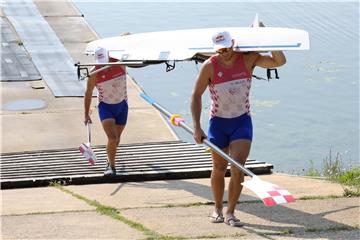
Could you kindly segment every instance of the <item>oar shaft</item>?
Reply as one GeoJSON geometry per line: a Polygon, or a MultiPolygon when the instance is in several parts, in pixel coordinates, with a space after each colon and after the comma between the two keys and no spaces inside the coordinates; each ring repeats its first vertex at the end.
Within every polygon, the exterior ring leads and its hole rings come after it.
{"type": "Polygon", "coordinates": [[[86,125],[87,125],[87,139],[89,144],[91,144],[91,125],[89,124],[92,124],[88,122],[86,125]]]}
{"type": "MultiPolygon", "coordinates": [[[[234,165],[240,170],[249,176],[253,177],[257,176],[238,162],[236,161],[228,155],[215,145],[208,140],[204,138],[203,143],[211,148],[218,154],[225,159],[230,163],[234,165]]],[[[149,103],[169,118],[171,118],[172,114],[159,104],[157,103],[151,98],[145,94],[140,92],[140,96],[146,100],[149,103]]],[[[192,135],[194,133],[193,129],[183,122],[180,122],[179,125],[181,127],[185,130],[192,135]]]]}

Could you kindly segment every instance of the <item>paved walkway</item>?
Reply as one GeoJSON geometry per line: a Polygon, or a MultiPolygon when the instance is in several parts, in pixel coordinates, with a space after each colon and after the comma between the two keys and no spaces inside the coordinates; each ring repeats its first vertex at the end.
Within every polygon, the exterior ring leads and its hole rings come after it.
{"type": "Polygon", "coordinates": [[[91,185],[69,186],[8,190],[2,192],[2,239],[218,239],[359,239],[359,198],[342,198],[343,189],[340,185],[320,180],[277,174],[262,176],[264,180],[281,185],[289,190],[298,200],[294,203],[273,207],[265,207],[249,190],[245,189],[236,210],[236,214],[246,225],[242,228],[233,228],[223,224],[213,224],[208,221],[208,216],[214,208],[208,179],[175,180],[167,181],[135,182],[91,185]]]}

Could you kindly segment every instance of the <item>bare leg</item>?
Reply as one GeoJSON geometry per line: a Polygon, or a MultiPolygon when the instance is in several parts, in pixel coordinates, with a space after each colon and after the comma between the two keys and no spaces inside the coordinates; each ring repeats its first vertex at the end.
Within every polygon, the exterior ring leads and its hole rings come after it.
{"type": "MultiPolygon", "coordinates": [[[[234,166],[231,166],[231,176],[228,189],[228,206],[227,210],[226,215],[230,217],[230,216],[234,217],[234,211],[242,190],[242,186],[241,184],[244,180],[244,173],[239,170],[234,166]]],[[[251,145],[251,141],[245,140],[237,140],[230,143],[230,156],[235,160],[239,161],[243,166],[246,161],[250,151],[251,145]]]]}
{"type": "Polygon", "coordinates": [[[117,138],[118,142],[117,140],[117,147],[120,143],[120,141],[122,133],[125,127],[125,125],[116,125],[117,138]]]}
{"type": "Polygon", "coordinates": [[[115,167],[115,159],[117,147],[118,141],[119,143],[119,138],[117,132],[116,124],[115,123],[115,119],[106,119],[102,121],[102,125],[104,130],[106,134],[108,139],[106,151],[107,151],[107,156],[109,165],[113,168],[115,167]]]}
{"type": "MultiPolygon", "coordinates": [[[[211,175],[211,183],[212,191],[215,203],[215,209],[218,213],[222,213],[223,203],[223,198],[224,192],[225,182],[224,178],[227,170],[228,162],[219,155],[213,151],[212,150],[213,168],[211,175]]],[[[226,152],[229,150],[226,148],[222,150],[226,152]]]]}

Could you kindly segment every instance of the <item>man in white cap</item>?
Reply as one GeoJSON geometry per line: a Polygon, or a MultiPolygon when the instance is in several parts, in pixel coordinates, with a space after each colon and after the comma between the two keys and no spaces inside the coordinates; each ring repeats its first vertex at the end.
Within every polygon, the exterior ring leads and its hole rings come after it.
{"type": "MultiPolygon", "coordinates": [[[[126,75],[126,70],[124,66],[119,65],[115,65],[90,76],[87,83],[87,87],[84,98],[85,124],[93,122],[90,117],[90,108],[93,90],[96,86],[98,93],[98,110],[100,119],[104,130],[107,136],[107,159],[108,163],[104,173],[105,176],[116,176],[115,159],[117,148],[120,142],[120,138],[127,122],[128,110],[127,94],[126,75]]],[[[104,48],[98,48],[95,52],[95,59],[96,63],[101,63],[116,62],[116,59],[109,58],[108,51],[104,48]]],[[[102,66],[96,66],[94,70],[101,68],[102,66]]]]}
{"type": "MultiPolygon", "coordinates": [[[[194,127],[194,138],[197,143],[201,143],[203,139],[207,137],[211,142],[223,150],[240,163],[244,165],[249,154],[252,140],[252,123],[250,113],[250,107],[249,98],[253,69],[257,66],[264,68],[271,68],[278,67],[286,63],[285,55],[280,51],[271,52],[271,56],[264,56],[254,52],[250,52],[246,54],[233,51],[234,41],[228,31],[221,31],[214,34],[212,39],[216,54],[212,56],[204,62],[201,69],[192,93],[191,102],[191,108],[194,127]],[[212,102],[210,116],[208,136],[206,136],[201,127],[200,118],[202,110],[202,95],[208,86],[212,102]]],[[[242,190],[241,184],[244,180],[244,174],[234,166],[231,166],[231,176],[228,188],[228,204],[225,218],[223,214],[223,197],[225,185],[224,179],[228,164],[226,160],[212,151],[213,167],[211,178],[211,184],[215,205],[214,211],[210,218],[210,222],[217,223],[224,222],[231,226],[240,227],[242,224],[239,219],[235,217],[234,213],[236,205],[242,190]]]]}

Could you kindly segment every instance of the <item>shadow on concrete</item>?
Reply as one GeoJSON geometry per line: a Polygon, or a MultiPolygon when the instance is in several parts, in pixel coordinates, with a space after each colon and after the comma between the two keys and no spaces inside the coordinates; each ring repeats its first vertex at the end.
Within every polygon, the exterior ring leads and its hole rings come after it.
{"type": "MultiPolygon", "coordinates": [[[[292,204],[284,205],[280,205],[272,207],[267,207],[260,202],[246,201],[247,200],[259,200],[251,196],[242,194],[240,199],[242,202],[238,203],[236,209],[239,211],[238,216],[244,222],[246,230],[255,234],[259,234],[264,237],[267,236],[270,240],[272,235],[277,236],[280,234],[290,233],[288,235],[297,239],[307,238],[309,233],[323,233],[333,230],[347,230],[352,229],[352,226],[329,220],[324,217],[329,214],[343,211],[349,209],[357,208],[359,206],[349,206],[329,211],[325,211],[315,214],[310,213],[292,208],[291,207],[292,204]],[[250,219],[246,219],[247,214],[252,215],[250,219]],[[246,199],[244,203],[242,199],[246,199]]],[[[185,190],[196,196],[206,199],[211,203],[213,203],[211,188],[208,186],[184,180],[176,180],[178,181],[150,182],[136,183],[136,187],[141,183],[141,187],[155,189],[167,189],[171,191],[185,190]]],[[[299,200],[296,204],[320,204],[310,201],[322,201],[320,200],[299,200]]],[[[327,239],[340,239],[335,233],[333,237],[330,233],[327,239]]],[[[113,193],[117,192],[123,186],[120,184],[113,193]]],[[[227,197],[227,190],[224,195],[224,199],[227,197]]],[[[294,207],[299,207],[299,205],[294,205],[294,207]]],[[[223,207],[227,207],[225,203],[223,207]]],[[[127,184],[132,185],[132,183],[128,183],[127,184]]]]}

